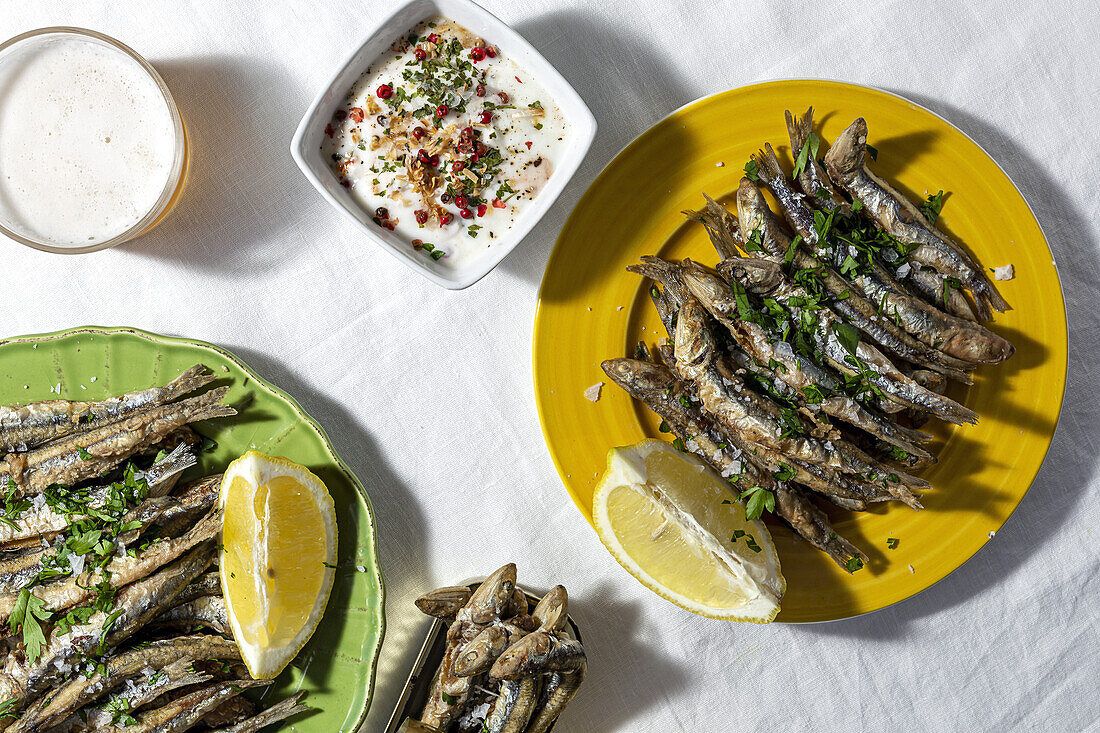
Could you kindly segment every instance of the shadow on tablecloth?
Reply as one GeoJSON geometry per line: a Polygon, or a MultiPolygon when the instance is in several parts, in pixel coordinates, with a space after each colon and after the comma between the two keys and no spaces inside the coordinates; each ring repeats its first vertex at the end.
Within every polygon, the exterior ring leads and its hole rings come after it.
{"type": "Polygon", "coordinates": [[[174,210],[155,230],[121,247],[141,256],[178,262],[189,267],[228,273],[244,271],[258,277],[282,260],[284,254],[273,248],[302,246],[300,239],[278,235],[314,213],[314,208],[327,206],[298,171],[289,153],[289,142],[306,106],[304,90],[296,89],[286,71],[274,61],[240,57],[207,57],[152,60],[171,90],[188,130],[191,155],[187,186],[174,210]],[[295,210],[286,210],[285,201],[296,201],[295,210]]]}
{"type": "Polygon", "coordinates": [[[905,636],[909,622],[955,607],[1001,583],[1059,532],[1096,477],[1100,460],[1096,447],[1100,439],[1100,403],[1095,396],[1095,386],[1100,380],[1100,311],[1095,305],[1100,297],[1100,265],[1093,256],[1100,247],[1086,221],[1067,204],[1068,197],[1050,162],[1037,160],[988,121],[969,112],[904,91],[896,92],[936,112],[971,136],[1004,168],[1031,206],[1054,252],[1069,314],[1069,357],[1067,386],[1058,430],[1043,466],[1023,501],[993,540],[955,572],[921,594],[876,613],[850,620],[806,627],[808,633],[870,639],[887,639],[905,636]]]}
{"type": "Polygon", "coordinates": [[[676,77],[661,62],[661,56],[649,39],[625,32],[624,27],[605,25],[591,15],[582,12],[556,11],[517,24],[515,30],[530,42],[565,77],[587,104],[597,121],[598,132],[586,159],[554,205],[539,224],[499,267],[533,284],[540,282],[552,247],[567,218],[586,189],[608,162],[628,143],[670,112],[697,97],[694,80],[676,77]]]}

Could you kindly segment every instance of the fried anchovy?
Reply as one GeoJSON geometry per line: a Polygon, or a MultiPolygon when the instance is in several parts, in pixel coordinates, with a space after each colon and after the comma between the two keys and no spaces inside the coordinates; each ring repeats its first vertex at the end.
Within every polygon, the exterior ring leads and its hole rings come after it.
{"type": "Polygon", "coordinates": [[[571,672],[579,669],[586,664],[586,657],[582,646],[576,639],[565,639],[553,634],[537,631],[520,640],[514,645],[505,651],[493,666],[490,675],[493,679],[514,680],[538,674],[556,671],[571,672]]]}
{"type": "Polygon", "coordinates": [[[516,565],[510,562],[498,569],[479,585],[467,602],[457,613],[447,633],[443,660],[438,668],[429,688],[428,699],[420,716],[421,722],[445,731],[467,703],[473,683],[481,677],[463,677],[455,674],[455,662],[461,648],[475,637],[485,624],[489,624],[496,620],[513,605],[516,588],[516,565]]]}
{"type": "Polygon", "coordinates": [[[497,698],[493,703],[485,720],[484,729],[485,733],[524,733],[538,700],[540,688],[539,681],[534,677],[527,677],[516,680],[506,680],[501,683],[497,698]]]}
{"type": "Polygon", "coordinates": [[[221,595],[222,592],[219,573],[215,572],[210,572],[199,577],[185,588],[181,592],[174,600],[174,604],[178,606],[206,596],[217,595],[221,595]]]}
{"type": "MultiPolygon", "coordinates": [[[[878,304],[880,315],[892,320],[919,341],[950,356],[968,363],[1000,363],[1015,353],[1012,344],[975,322],[951,315],[917,297],[907,294],[903,286],[876,261],[868,271],[860,270],[849,275],[848,280],[858,288],[865,297],[878,304]]],[[[814,225],[813,212],[790,187],[770,145],[766,145],[766,150],[754,157],[760,170],[760,177],[778,199],[783,215],[807,245],[810,252],[825,247],[834,265],[839,266],[848,253],[821,241],[814,225]]]]}
{"type": "Polygon", "coordinates": [[[586,674],[587,666],[583,665],[573,672],[553,672],[546,676],[539,702],[535,712],[527,729],[527,733],[546,733],[563,711],[576,695],[586,674]]]}
{"type": "Polygon", "coordinates": [[[540,631],[556,633],[564,628],[568,620],[568,593],[564,586],[558,584],[545,594],[531,613],[539,624],[538,630],[540,631]]]}
{"type": "MultiPolygon", "coordinates": [[[[848,211],[850,207],[833,185],[826,175],[812,147],[806,151],[805,167],[797,174],[796,179],[802,192],[813,201],[817,208],[827,212],[835,210],[848,211]]],[[[785,111],[785,119],[791,146],[791,152],[797,161],[803,153],[803,149],[810,141],[813,130],[813,110],[811,106],[802,117],[796,121],[790,111],[785,111]]]]}
{"type": "Polygon", "coordinates": [[[833,181],[860,202],[886,233],[904,243],[916,245],[908,255],[910,261],[933,268],[943,276],[955,278],[973,294],[981,319],[988,320],[992,315],[992,309],[1003,311],[1011,309],[980,264],[958,244],[939,231],[911,201],[884,180],[872,173],[866,165],[867,124],[863,118],[857,118],[834,142],[825,157],[826,172],[833,181]]]}
{"type": "MultiPolygon", "coordinates": [[[[26,586],[34,582],[49,561],[55,561],[64,544],[64,538],[58,539],[51,544],[42,539],[42,546],[21,548],[15,552],[3,555],[0,561],[0,616],[7,607],[6,597],[17,595],[26,586]]],[[[173,501],[165,497],[147,500],[124,515],[120,522],[133,528],[119,534],[114,540],[119,546],[124,546],[138,539],[149,525],[161,519],[171,508],[173,501]]],[[[73,559],[70,555],[67,562],[72,563],[73,559]]]]}
{"type": "Polygon", "coordinates": [[[74,675],[29,707],[15,724],[3,733],[29,733],[58,723],[73,711],[97,701],[146,669],[166,669],[183,661],[198,659],[236,660],[240,658],[239,650],[233,641],[210,635],[193,635],[152,642],[148,645],[120,652],[104,660],[104,669],[93,673],[89,676],[74,675]]]}
{"type": "Polygon", "coordinates": [[[415,599],[415,605],[426,615],[446,620],[452,620],[461,608],[466,605],[472,595],[472,591],[468,586],[439,587],[415,599]]]}
{"type": "MultiPolygon", "coordinates": [[[[71,523],[85,519],[86,515],[67,515],[51,508],[46,503],[36,506],[32,506],[6,523],[0,523],[0,547],[32,538],[52,535],[62,530],[71,523]]],[[[187,446],[182,445],[142,473],[149,487],[149,496],[154,497],[168,493],[183,472],[196,463],[196,458],[187,446]]],[[[92,487],[87,490],[89,508],[101,508],[113,494],[111,485],[92,487]]]]}
{"type": "Polygon", "coordinates": [[[810,360],[794,352],[787,342],[771,340],[760,325],[739,319],[736,295],[725,279],[701,267],[685,268],[682,278],[692,293],[727,331],[750,358],[761,364],[776,364],[768,373],[777,382],[787,385],[792,399],[805,403],[808,394],[826,392],[832,396],[821,398],[818,407],[827,414],[847,422],[914,455],[934,460],[934,456],[919,444],[930,440],[930,436],[901,426],[884,416],[871,412],[840,392],[841,385],[810,360]]]}
{"type": "Polygon", "coordinates": [[[51,633],[39,659],[29,665],[22,654],[9,654],[0,672],[0,700],[14,699],[18,702],[32,700],[58,680],[65,668],[77,666],[90,655],[107,651],[122,643],[170,604],[175,595],[210,565],[216,553],[215,543],[208,541],[154,574],[131,584],[120,590],[115,598],[115,608],[111,612],[97,611],[83,624],[74,626],[65,633],[51,633]]]}
{"type": "Polygon", "coordinates": [[[844,374],[858,376],[879,389],[884,396],[905,406],[926,410],[945,420],[956,424],[977,422],[977,415],[966,407],[944,396],[925,389],[901,372],[892,362],[870,343],[857,339],[854,346],[839,339],[845,324],[827,307],[803,313],[804,304],[812,299],[805,289],[789,280],[775,263],[765,260],[726,260],[718,266],[721,274],[730,282],[736,282],[750,292],[771,297],[785,309],[786,318],[797,328],[807,319],[813,324],[808,333],[816,350],[835,369],[844,374]]]}
{"type": "Polygon", "coordinates": [[[289,718],[301,712],[311,710],[308,706],[300,704],[300,701],[305,694],[304,690],[297,693],[262,711],[255,716],[230,726],[217,729],[212,733],[255,733],[272,724],[289,718]]]}
{"type": "Polygon", "coordinates": [[[749,239],[753,232],[758,231],[767,258],[778,263],[784,262],[789,252],[793,267],[800,271],[814,272],[823,289],[831,296],[830,308],[889,351],[908,361],[945,374],[968,385],[973,381],[968,371],[973,365],[937,350],[915,339],[893,322],[878,313],[878,306],[864,297],[838,275],[830,266],[792,245],[791,239],[780,227],[757,186],[747,178],[742,178],[738,193],[738,215],[743,237],[749,239]]]}
{"type": "Polygon", "coordinates": [[[159,442],[170,432],[191,422],[235,415],[236,410],[219,402],[230,388],[222,387],[182,401],[139,411],[117,422],[73,435],[23,454],[8,454],[0,468],[0,481],[6,475],[18,485],[17,497],[40,492],[52,484],[73,485],[102,475],[135,453],[159,442]]]}
{"type": "Polygon", "coordinates": [[[490,625],[461,647],[454,660],[453,666],[455,675],[462,677],[468,677],[488,672],[492,665],[502,652],[529,632],[517,626],[505,622],[490,625]]]}
{"type": "Polygon", "coordinates": [[[218,633],[228,635],[232,633],[230,626],[224,598],[220,596],[206,596],[178,605],[152,620],[151,626],[190,629],[201,626],[208,628],[218,633]]]}
{"type": "MultiPolygon", "coordinates": [[[[178,496],[165,496],[148,499],[125,514],[119,523],[130,528],[113,539],[120,549],[132,544],[154,523],[173,524],[179,519],[192,517],[196,512],[209,509],[217,499],[220,477],[215,477],[192,485],[178,496]]],[[[0,616],[9,612],[11,600],[29,583],[35,579],[48,560],[55,558],[63,545],[62,541],[56,541],[50,546],[25,548],[0,560],[0,616]]],[[[79,590],[73,590],[74,583],[85,591],[91,588],[87,584],[92,575],[90,571],[84,575],[42,586],[35,595],[54,594],[54,601],[65,607],[74,604],[72,597],[83,597],[79,590]]],[[[128,582],[144,565],[135,558],[124,558],[120,552],[106,570],[110,572],[122,571],[118,577],[112,580],[112,588],[128,582]]],[[[184,545],[175,544],[174,549],[181,551],[188,548],[184,545]]],[[[162,537],[172,537],[176,532],[161,532],[162,537]]],[[[153,556],[149,556],[144,560],[153,561],[153,556]]]]}
{"type": "MultiPolygon", "coordinates": [[[[677,323],[675,353],[678,369],[695,384],[705,409],[730,430],[741,432],[751,442],[780,452],[794,460],[856,474],[879,474],[878,470],[852,447],[839,441],[829,445],[808,434],[800,425],[790,425],[799,418],[792,410],[785,420],[776,405],[755,393],[742,382],[727,384],[714,365],[717,351],[703,308],[695,298],[689,298],[680,312],[677,323]]],[[[920,504],[910,488],[928,488],[927,481],[898,472],[883,482],[882,487],[887,493],[918,509],[920,504]]]]}
{"type": "MultiPolygon", "coordinates": [[[[104,568],[94,568],[78,576],[35,587],[32,593],[44,602],[44,610],[55,611],[69,608],[92,599],[100,590],[98,586],[101,580],[108,580],[111,588],[118,588],[145,577],[158,568],[172,561],[193,547],[215,536],[221,530],[221,511],[216,508],[181,537],[156,542],[134,557],[116,554],[104,568]]],[[[17,602],[18,592],[0,593],[0,619],[6,620],[17,602]]]]}
{"type": "Polygon", "coordinates": [[[192,367],[167,385],[134,392],[96,402],[75,402],[61,399],[38,402],[22,406],[0,406],[0,448],[9,452],[22,452],[77,432],[94,429],[119,420],[140,410],[169,403],[208,384],[216,378],[213,374],[205,374],[205,368],[200,364],[192,367]]]}
{"type": "Polygon", "coordinates": [[[119,711],[125,711],[130,714],[172,691],[191,686],[208,683],[213,678],[209,675],[195,671],[192,665],[193,660],[182,659],[159,670],[146,669],[152,674],[138,678],[124,690],[117,692],[101,705],[83,709],[78,716],[70,716],[82,721],[86,718],[88,730],[110,729],[115,724],[119,711]]]}
{"type": "Polygon", "coordinates": [[[203,687],[181,697],[172,700],[162,707],[140,714],[135,724],[112,725],[99,729],[107,733],[177,733],[188,730],[196,725],[208,714],[230,699],[247,689],[273,684],[271,680],[231,680],[203,687]]]}
{"type": "MultiPolygon", "coordinates": [[[[609,377],[634,397],[643,402],[665,420],[671,429],[693,452],[710,465],[723,477],[747,487],[757,485],[775,491],[787,489],[785,483],[776,482],[773,477],[760,463],[762,456],[736,445],[737,437],[721,432],[719,426],[694,403],[679,400],[682,384],[667,367],[629,359],[613,359],[603,362],[602,367],[609,377]]],[[[776,502],[776,513],[791,525],[795,532],[832,556],[840,547],[819,544],[817,529],[804,522],[806,514],[788,514],[785,509],[790,506],[776,502]]]]}

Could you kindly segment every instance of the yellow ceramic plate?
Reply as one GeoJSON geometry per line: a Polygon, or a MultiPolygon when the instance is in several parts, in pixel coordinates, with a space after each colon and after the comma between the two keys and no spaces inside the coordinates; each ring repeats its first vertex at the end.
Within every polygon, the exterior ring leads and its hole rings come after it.
{"type": "Polygon", "coordinates": [[[547,445],[568,491],[590,522],[591,496],[609,448],[660,435],[654,415],[610,382],[596,404],[583,397],[584,389],[607,379],[598,365],[603,359],[629,355],[638,339],[652,342],[664,334],[640,278],[623,270],[645,253],[678,259],[687,256],[712,265],[717,257],[700,225],[686,223],[681,211],[702,206],[702,191],[730,203],[749,156],[769,140],[790,169],[789,145],[783,115],[785,108],[800,114],[813,104],[823,141],[832,141],[856,116],[865,116],[879,160],[872,167],[917,201],[941,188],[947,192],[941,222],[945,231],[968,245],[987,266],[1014,264],[1017,278],[997,285],[1016,310],[999,315],[992,327],[1017,345],[1017,354],[1002,366],[980,368],[974,386],[951,393],[981,415],[978,426],[936,428],[940,462],[923,473],[936,488],[924,496],[924,512],[897,506],[860,514],[829,510],[837,531],[863,548],[873,562],[851,577],[777,521],[770,524],[789,586],[778,621],[807,622],[840,619],[879,609],[918,593],[952,572],[984,545],[1018,505],[1040,467],[1053,436],[1063,396],[1067,358],[1067,332],[1063,297],[1051,253],[1029,206],[1007,176],[975,142],[933,113],[900,97],[882,91],[839,82],[796,80],[752,85],[701,99],[673,113],[626,147],[592,184],[561,232],[543,280],[535,322],[533,364],[536,398],[547,445]],[[887,538],[899,539],[896,549],[887,549],[887,538]]]}

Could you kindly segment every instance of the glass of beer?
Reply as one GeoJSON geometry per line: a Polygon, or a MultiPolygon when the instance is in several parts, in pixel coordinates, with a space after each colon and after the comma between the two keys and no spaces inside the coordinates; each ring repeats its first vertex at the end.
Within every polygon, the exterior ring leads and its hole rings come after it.
{"type": "Polygon", "coordinates": [[[50,27],[27,32],[0,44],[0,233],[18,242],[48,252],[77,254],[102,250],[135,238],[155,227],[172,210],[187,180],[188,140],[182,117],[164,80],[146,60],[121,42],[91,30],[67,27],[50,27]]]}

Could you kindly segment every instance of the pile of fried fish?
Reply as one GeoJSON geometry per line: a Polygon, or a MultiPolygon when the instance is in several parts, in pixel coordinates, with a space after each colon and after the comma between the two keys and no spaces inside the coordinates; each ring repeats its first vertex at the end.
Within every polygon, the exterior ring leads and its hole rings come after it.
{"type": "Polygon", "coordinates": [[[196,464],[205,442],[188,424],[237,414],[221,402],[229,387],[219,387],[188,397],[216,379],[198,364],[168,384],[95,402],[75,402],[61,399],[0,408],[0,448],[7,453],[0,464],[0,646],[5,656],[0,668],[0,730],[9,733],[37,731],[183,731],[189,729],[251,732],[304,710],[298,694],[261,711],[239,693],[271,682],[250,680],[231,635],[217,572],[210,572],[222,521],[218,505],[220,474],[178,486],[181,475],[196,464]]]}
{"type": "Polygon", "coordinates": [[[920,491],[931,488],[927,481],[909,472],[935,462],[929,435],[918,430],[931,417],[953,424],[976,423],[977,414],[944,394],[949,381],[970,385],[975,367],[1002,362],[1014,354],[1014,345],[981,324],[1009,307],[976,257],[935,226],[943,200],[942,190],[918,206],[867,167],[878,152],[868,145],[866,120],[858,118],[826,150],[813,128],[813,108],[800,119],[785,113],[795,171],[788,179],[770,144],[750,159],[736,193],[736,214],[707,197],[703,210],[684,213],[703,224],[721,260],[714,269],[689,260],[674,262],[648,256],[627,269],[653,280],[650,294],[669,336],[653,353],[641,343],[633,358],[610,359],[602,364],[609,377],[663,418],[662,430],[675,433],[677,446],[700,457],[736,487],[751,518],[770,510],[850,573],[863,568],[867,555],[835,532],[817,501],[826,500],[847,510],[862,511],[875,502],[898,501],[920,510],[920,491]],[[771,211],[761,187],[775,196],[780,216],[771,211]]]}
{"type": "Polygon", "coordinates": [[[577,693],[587,671],[586,655],[580,641],[572,635],[568,622],[568,599],[565,587],[556,585],[529,611],[528,595],[516,587],[517,567],[511,563],[500,568],[472,591],[468,586],[439,587],[416,600],[419,610],[449,623],[443,658],[434,676],[423,711],[417,721],[408,721],[407,730],[440,733],[546,733],[577,693]]]}

